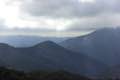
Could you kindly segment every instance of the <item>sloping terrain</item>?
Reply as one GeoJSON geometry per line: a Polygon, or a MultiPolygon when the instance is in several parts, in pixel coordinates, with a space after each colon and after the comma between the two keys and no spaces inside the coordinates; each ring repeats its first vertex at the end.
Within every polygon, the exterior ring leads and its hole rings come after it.
{"type": "Polygon", "coordinates": [[[45,72],[41,71],[37,72],[25,73],[20,71],[12,70],[14,69],[9,69],[2,67],[0,67],[0,80],[91,80],[86,77],[75,74],[73,74],[66,72],[61,71],[51,72],[47,71],[49,72],[45,72]]]}
{"type": "Polygon", "coordinates": [[[84,53],[84,54],[94,58],[101,61],[106,64],[112,66],[114,66],[120,64],[119,60],[120,62],[120,28],[105,28],[97,30],[90,34],[83,36],[70,39],[66,40],[59,44],[65,48],[75,52],[82,53],[80,52],[84,53]]]}
{"type": "Polygon", "coordinates": [[[0,44],[0,59],[4,61],[8,66],[10,68],[21,70],[27,71],[38,70],[63,70],[68,71],[73,73],[77,73],[89,76],[94,76],[99,74],[103,72],[108,66],[94,59],[82,54],[73,52],[66,49],[60,46],[53,42],[49,41],[45,41],[45,42],[38,44],[32,47],[24,48],[15,48],[10,46],[6,44],[0,44]]]}

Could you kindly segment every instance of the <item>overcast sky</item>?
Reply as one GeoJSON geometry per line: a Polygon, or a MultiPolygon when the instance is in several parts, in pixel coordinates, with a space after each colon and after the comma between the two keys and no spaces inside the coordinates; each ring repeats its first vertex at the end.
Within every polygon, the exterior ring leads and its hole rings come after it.
{"type": "Polygon", "coordinates": [[[5,33],[6,35],[10,34],[35,35],[46,36],[50,36],[63,37],[63,36],[67,37],[78,36],[83,34],[88,33],[94,30],[105,27],[119,27],[120,25],[120,0],[0,0],[0,34],[4,35],[5,33]]]}

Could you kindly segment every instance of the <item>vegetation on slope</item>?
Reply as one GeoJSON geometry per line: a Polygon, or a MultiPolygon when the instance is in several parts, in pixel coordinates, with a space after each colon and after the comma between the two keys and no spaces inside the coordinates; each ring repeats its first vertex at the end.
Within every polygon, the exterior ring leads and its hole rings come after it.
{"type": "Polygon", "coordinates": [[[17,71],[15,70],[9,69],[2,67],[0,67],[0,80],[91,80],[87,78],[79,75],[68,73],[70,72],[61,71],[51,72],[43,71],[35,72],[25,73],[21,71],[17,71]]]}

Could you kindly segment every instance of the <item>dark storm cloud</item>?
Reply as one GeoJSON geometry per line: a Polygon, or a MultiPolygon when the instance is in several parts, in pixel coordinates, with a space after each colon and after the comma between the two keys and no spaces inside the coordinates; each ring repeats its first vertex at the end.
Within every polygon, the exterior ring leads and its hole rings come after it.
{"type": "Polygon", "coordinates": [[[99,4],[89,3],[85,3],[87,4],[81,3],[77,0],[34,0],[30,2],[30,1],[23,2],[25,3],[22,5],[24,11],[34,16],[43,16],[54,17],[58,17],[56,18],[62,17],[66,18],[67,16],[67,18],[74,17],[89,16],[95,15],[100,13],[102,8],[102,6],[97,5],[99,4]]]}
{"type": "Polygon", "coordinates": [[[119,6],[120,8],[120,0],[95,0],[95,2],[89,3],[83,3],[79,1],[81,0],[27,0],[23,3],[22,8],[23,10],[29,14],[33,16],[42,16],[55,17],[59,18],[60,17],[69,18],[73,17],[71,18],[78,17],[76,18],[91,16],[95,16],[100,14],[103,13],[107,12],[108,13],[119,13],[120,9],[119,6]]]}

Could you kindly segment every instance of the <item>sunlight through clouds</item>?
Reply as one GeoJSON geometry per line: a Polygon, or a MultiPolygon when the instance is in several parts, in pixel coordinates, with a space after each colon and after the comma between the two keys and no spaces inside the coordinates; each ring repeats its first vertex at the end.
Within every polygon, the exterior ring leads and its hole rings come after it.
{"type": "Polygon", "coordinates": [[[84,3],[95,3],[95,0],[79,0],[79,2],[84,3]]]}
{"type": "MultiPolygon", "coordinates": [[[[20,31],[24,30],[26,33],[27,35],[27,31],[30,30],[35,30],[34,33],[36,30],[43,31],[52,31],[56,33],[56,36],[58,36],[57,34],[61,32],[69,32],[69,33],[74,31],[75,32],[77,33],[77,31],[81,32],[92,31],[100,28],[107,27],[114,27],[118,26],[119,28],[120,24],[119,22],[120,20],[120,0],[43,0],[45,1],[41,0],[0,0],[0,26],[2,30],[3,28],[5,32],[6,29],[6,32],[10,30],[15,31],[16,29],[20,31]]],[[[69,34],[64,34],[67,36],[69,34]]],[[[72,35],[74,34],[72,33],[71,33],[72,35]]],[[[78,35],[80,35],[79,33],[78,35]]]]}
{"type": "Polygon", "coordinates": [[[17,22],[19,18],[20,13],[19,8],[19,4],[17,2],[13,4],[9,4],[9,1],[8,3],[9,0],[0,0],[0,18],[4,19],[5,20],[5,24],[8,26],[13,26],[14,24],[13,23],[17,22]]]}

